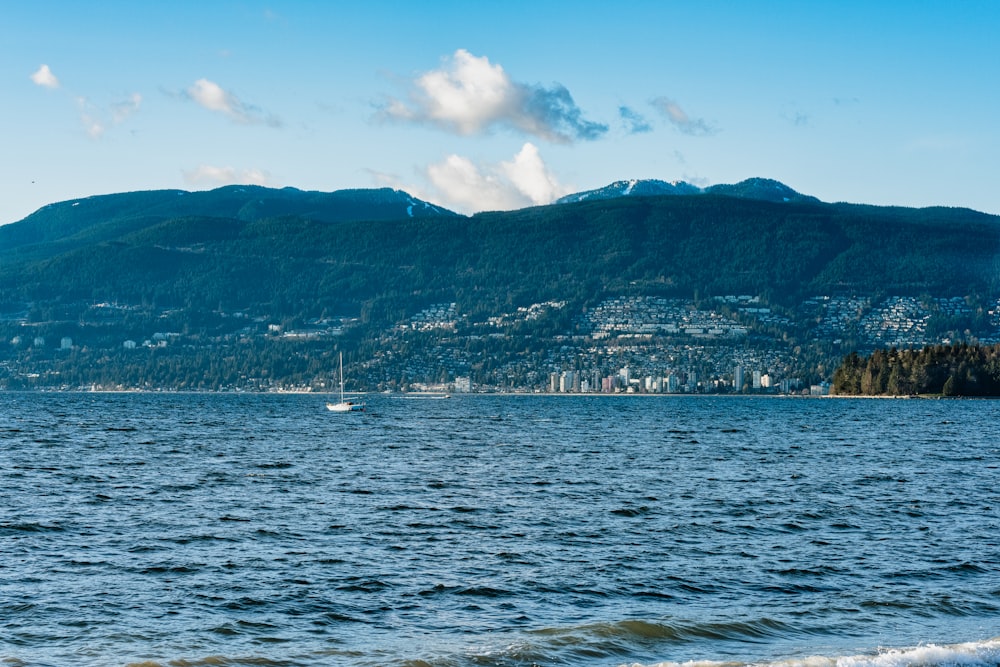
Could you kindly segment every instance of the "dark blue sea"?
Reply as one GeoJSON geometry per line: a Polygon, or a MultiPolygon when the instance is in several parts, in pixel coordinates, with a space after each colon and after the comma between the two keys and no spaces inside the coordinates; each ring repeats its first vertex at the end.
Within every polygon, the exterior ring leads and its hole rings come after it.
{"type": "Polygon", "coordinates": [[[808,667],[1000,666],[1000,401],[715,397],[458,396],[441,400],[370,395],[366,413],[335,414],[315,395],[0,393],[0,666],[315,666],[480,667],[666,665],[808,667]]]}

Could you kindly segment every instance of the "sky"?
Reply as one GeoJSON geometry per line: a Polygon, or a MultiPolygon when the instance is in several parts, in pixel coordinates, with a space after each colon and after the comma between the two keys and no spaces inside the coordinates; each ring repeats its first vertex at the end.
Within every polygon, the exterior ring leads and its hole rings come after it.
{"type": "Polygon", "coordinates": [[[316,190],[391,187],[462,213],[546,204],[561,196],[628,179],[683,180],[701,186],[768,177],[821,200],[904,206],[959,206],[1000,215],[1000,2],[854,1],[604,1],[294,1],[0,2],[0,225],[13,222],[50,203],[115,192],[164,189],[203,190],[237,183],[316,190]]]}

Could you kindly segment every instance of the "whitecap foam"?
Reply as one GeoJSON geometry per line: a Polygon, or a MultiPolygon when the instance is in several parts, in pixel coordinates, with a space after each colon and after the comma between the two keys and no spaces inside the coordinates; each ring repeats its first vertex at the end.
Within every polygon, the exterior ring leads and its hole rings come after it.
{"type": "Polygon", "coordinates": [[[1000,663],[1000,637],[989,640],[948,645],[927,644],[908,648],[880,649],[874,653],[848,656],[812,656],[801,658],[746,663],[727,661],[713,661],[661,662],[648,665],[631,664],[627,667],[997,667],[1000,663]]]}
{"type": "Polygon", "coordinates": [[[994,667],[1000,663],[1000,638],[980,642],[973,642],[950,645],[941,645],[929,644],[907,649],[890,649],[884,650],[873,656],[855,656],[837,659],[836,667],[948,667],[989,665],[994,667]]]}

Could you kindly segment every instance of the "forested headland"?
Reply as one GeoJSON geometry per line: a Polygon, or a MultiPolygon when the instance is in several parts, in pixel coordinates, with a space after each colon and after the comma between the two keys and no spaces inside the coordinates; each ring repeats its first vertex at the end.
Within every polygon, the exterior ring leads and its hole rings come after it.
{"type": "Polygon", "coordinates": [[[847,356],[833,375],[832,393],[843,395],[891,396],[920,395],[965,396],[1000,396],[1000,345],[985,346],[964,344],[928,346],[918,350],[876,350],[867,358],[854,353],[847,356]]]}

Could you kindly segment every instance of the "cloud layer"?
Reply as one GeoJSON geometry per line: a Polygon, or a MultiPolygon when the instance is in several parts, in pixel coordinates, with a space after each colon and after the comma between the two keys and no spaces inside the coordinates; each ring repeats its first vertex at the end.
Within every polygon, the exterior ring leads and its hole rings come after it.
{"type": "MultiPolygon", "coordinates": [[[[405,99],[390,98],[380,111],[381,119],[436,127],[461,137],[483,135],[502,129],[561,145],[604,138],[609,132],[609,125],[587,119],[567,88],[558,83],[547,87],[517,82],[499,65],[461,48],[442,60],[442,66],[413,78],[405,99]]],[[[506,210],[547,204],[570,192],[547,167],[536,144],[526,141],[511,159],[492,163],[478,163],[457,153],[419,169],[426,188],[403,187],[427,199],[464,213],[486,210],[506,210]]],[[[282,121],[268,112],[241,99],[236,93],[207,78],[200,78],[182,91],[160,89],[171,97],[193,103],[236,124],[282,127],[282,121]]],[[[88,98],[63,91],[75,103],[81,123],[88,135],[96,140],[140,111],[144,99],[138,92],[114,102],[96,106],[88,98]]],[[[203,164],[181,172],[185,183],[197,187],[214,187],[226,184],[270,185],[270,176],[265,170],[203,164]]],[[[691,117],[674,99],[659,96],[649,102],[675,129],[690,136],[710,136],[718,131],[705,120],[691,117]]],[[[617,108],[616,135],[654,132],[654,123],[634,107],[623,103],[617,108]]],[[[55,90],[64,87],[48,65],[43,64],[29,76],[36,86],[55,90]]]]}
{"type": "Polygon", "coordinates": [[[487,57],[477,57],[460,48],[441,69],[428,72],[417,78],[413,83],[408,102],[391,98],[380,112],[384,118],[432,125],[462,135],[481,134],[497,127],[503,127],[557,143],[597,139],[608,131],[607,125],[586,120],[567,89],[559,84],[549,88],[514,82],[500,65],[491,64],[487,57]]]}

